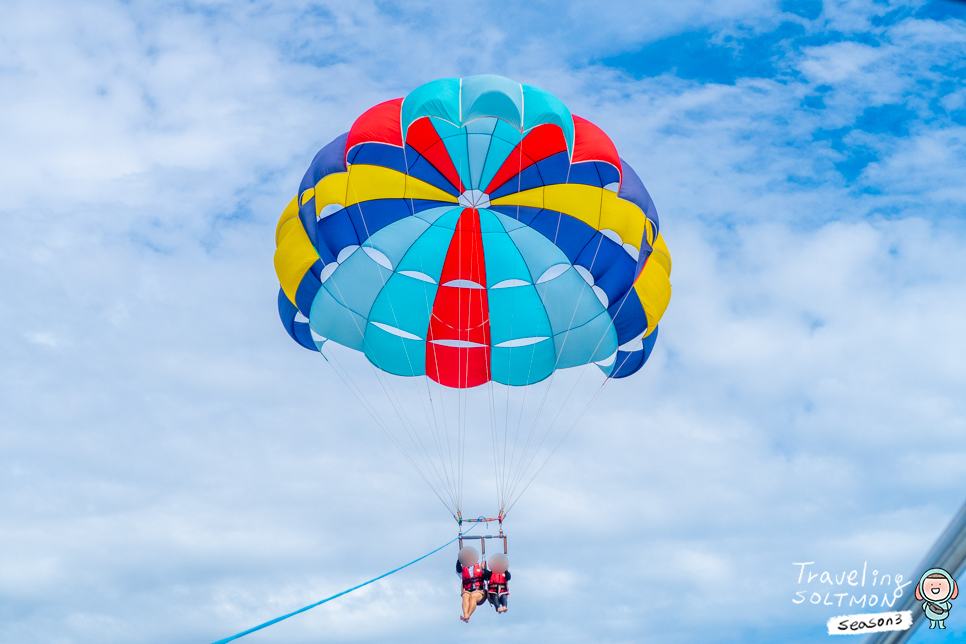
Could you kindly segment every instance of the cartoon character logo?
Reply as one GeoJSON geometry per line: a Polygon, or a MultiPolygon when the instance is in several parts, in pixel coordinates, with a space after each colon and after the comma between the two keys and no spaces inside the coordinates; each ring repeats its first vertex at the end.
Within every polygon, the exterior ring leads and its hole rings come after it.
{"type": "Polygon", "coordinates": [[[922,609],[930,623],[930,629],[938,628],[945,629],[944,621],[949,617],[952,606],[952,600],[958,596],[958,586],[952,575],[942,568],[932,568],[923,573],[915,592],[916,599],[923,601],[922,609]]]}

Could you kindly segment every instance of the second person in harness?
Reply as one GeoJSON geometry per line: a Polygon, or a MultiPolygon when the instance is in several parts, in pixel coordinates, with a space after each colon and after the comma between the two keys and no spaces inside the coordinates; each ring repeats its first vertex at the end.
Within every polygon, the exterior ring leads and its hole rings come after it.
{"type": "Polygon", "coordinates": [[[484,577],[487,581],[487,588],[488,598],[498,614],[508,611],[508,583],[511,577],[508,567],[509,563],[507,556],[503,554],[495,554],[489,558],[484,571],[484,577]]]}
{"type": "Polygon", "coordinates": [[[474,547],[467,546],[460,550],[456,567],[456,571],[461,577],[462,614],[460,618],[463,622],[468,622],[476,607],[486,601],[485,580],[486,568],[479,563],[479,554],[474,547]]]}

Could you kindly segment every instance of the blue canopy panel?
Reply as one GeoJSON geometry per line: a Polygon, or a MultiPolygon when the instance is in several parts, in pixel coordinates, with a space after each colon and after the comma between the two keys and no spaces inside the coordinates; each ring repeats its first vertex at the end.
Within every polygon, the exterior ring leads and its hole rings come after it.
{"type": "Polygon", "coordinates": [[[288,334],[299,344],[307,349],[315,351],[319,350],[312,337],[310,327],[307,322],[299,322],[295,320],[299,312],[298,308],[290,302],[283,291],[280,287],[278,298],[278,309],[280,318],[288,334]]]}
{"type": "MultiPolygon", "coordinates": [[[[326,265],[336,260],[340,253],[347,247],[360,245],[369,237],[392,223],[411,216],[414,210],[412,200],[400,198],[396,199],[381,199],[361,202],[322,217],[317,222],[318,231],[316,248],[322,261],[326,265]]],[[[431,202],[437,206],[439,202],[431,202]]]]}
{"type": "Polygon", "coordinates": [[[367,142],[355,146],[347,153],[346,160],[348,165],[360,164],[382,166],[403,173],[407,173],[407,151],[400,147],[393,145],[377,142],[367,142]]]}
{"type": "Polygon", "coordinates": [[[647,330],[647,319],[642,305],[635,289],[631,288],[624,297],[610,305],[608,312],[612,319],[617,335],[617,341],[622,346],[628,345],[632,346],[647,330]]]}
{"type": "MultiPolygon", "coordinates": [[[[448,227],[435,223],[423,232],[413,243],[399,262],[396,268],[397,272],[406,272],[418,274],[420,279],[437,284],[441,275],[446,253],[454,233],[455,227],[448,227]]],[[[459,211],[463,208],[445,208],[446,212],[459,211]]],[[[437,217],[434,222],[439,222],[442,217],[437,217]]],[[[439,211],[445,210],[441,207],[439,211]]]]}
{"type": "Polygon", "coordinates": [[[490,195],[490,199],[494,199],[511,194],[524,191],[542,186],[567,183],[568,171],[570,167],[567,152],[559,152],[529,166],[494,190],[490,195]]]}
{"type": "Polygon", "coordinates": [[[405,147],[405,153],[408,166],[407,172],[411,176],[436,187],[454,196],[459,196],[460,192],[457,187],[452,185],[439,170],[407,143],[405,147]]]}
{"type": "Polygon", "coordinates": [[[356,203],[346,208],[357,234],[357,238],[362,242],[389,225],[404,218],[410,217],[413,213],[408,199],[400,198],[391,198],[389,199],[378,199],[356,203]]]}
{"type": "Polygon", "coordinates": [[[641,340],[639,347],[632,351],[626,351],[618,350],[614,365],[609,376],[613,378],[622,378],[627,377],[637,372],[644,364],[652,353],[655,345],[658,334],[659,326],[657,326],[651,334],[641,340]]]}
{"type": "Polygon", "coordinates": [[[636,262],[622,246],[604,234],[595,231],[594,237],[584,248],[574,263],[588,271],[582,274],[590,285],[600,288],[606,296],[605,306],[623,297],[633,284],[636,262]]]}
{"type": "Polygon", "coordinates": [[[560,212],[524,206],[495,206],[490,209],[500,213],[500,217],[511,218],[540,233],[562,251],[570,262],[586,270],[585,279],[590,278],[589,285],[599,287],[606,296],[608,305],[622,297],[632,285],[635,274],[635,261],[620,244],[580,220],[560,212]]]}
{"type": "Polygon", "coordinates": [[[321,261],[317,261],[311,266],[309,271],[305,273],[296,290],[295,304],[305,317],[309,316],[315,296],[321,287],[321,283],[320,278],[322,266],[321,261]]]}
{"type": "MultiPolygon", "coordinates": [[[[655,240],[659,232],[659,219],[656,207],[648,192],[634,169],[625,161],[621,158],[623,181],[617,196],[637,205],[644,213],[646,217],[652,224],[655,240]]],[[[635,276],[639,274],[652,250],[647,241],[645,232],[644,238],[641,240],[639,257],[636,265],[635,276]]]]}
{"type": "Polygon", "coordinates": [[[418,208],[419,204],[419,200],[414,200],[414,204],[417,206],[415,216],[433,225],[443,216],[455,211],[460,213],[464,207],[460,205],[455,205],[449,204],[440,206],[439,202],[422,202],[425,203],[433,203],[434,207],[422,209],[418,208]]]}
{"type": "Polygon", "coordinates": [[[559,248],[567,257],[571,263],[576,262],[582,251],[597,235],[597,231],[585,223],[573,217],[556,211],[524,206],[497,206],[493,209],[526,225],[540,233],[559,248]]]}
{"type": "Polygon", "coordinates": [[[621,179],[620,172],[613,166],[608,163],[593,161],[584,161],[571,164],[567,183],[589,185],[597,187],[602,187],[614,184],[619,184],[621,179]]]}
{"type": "Polygon", "coordinates": [[[532,338],[506,341],[500,345],[493,345],[491,352],[491,367],[492,379],[498,383],[513,386],[524,386],[542,381],[553,373],[556,360],[555,344],[552,338],[541,339],[532,338]]]}
{"type": "Polygon", "coordinates": [[[316,205],[314,195],[304,203],[302,203],[302,194],[307,190],[314,187],[321,179],[330,174],[347,171],[345,156],[345,148],[347,143],[348,133],[344,133],[322,148],[316,155],[302,179],[298,193],[299,205],[299,216],[303,227],[313,246],[318,246],[317,230],[315,225],[316,217],[316,205]]]}
{"type": "Polygon", "coordinates": [[[344,208],[318,219],[317,227],[318,231],[316,248],[322,262],[326,265],[335,262],[341,251],[348,247],[361,245],[361,241],[353,224],[348,210],[344,208]]]}
{"type": "Polygon", "coordinates": [[[325,177],[331,174],[347,171],[346,161],[345,157],[348,131],[332,140],[317,153],[303,177],[298,191],[300,195],[305,191],[313,187],[325,177]]]}

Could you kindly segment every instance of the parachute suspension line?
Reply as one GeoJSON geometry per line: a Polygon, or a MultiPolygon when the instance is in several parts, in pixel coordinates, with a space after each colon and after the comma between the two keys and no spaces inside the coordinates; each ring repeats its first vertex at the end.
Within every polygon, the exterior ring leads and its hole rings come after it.
{"type": "MultiPolygon", "coordinates": [[[[530,389],[530,379],[532,371],[534,353],[531,356],[526,383],[523,387],[523,396],[519,409],[514,434],[513,446],[510,451],[509,466],[507,462],[508,431],[510,407],[510,388],[508,384],[507,389],[503,449],[502,472],[500,487],[502,491],[500,504],[501,508],[505,507],[507,500],[506,492],[509,486],[522,423],[523,414],[526,407],[526,402],[530,389]]],[[[517,171],[517,191],[519,192],[522,186],[522,177],[520,171],[517,171]]],[[[518,158],[518,170],[522,169],[522,145],[518,158]]],[[[511,306],[511,325],[516,312],[515,301],[511,306]]],[[[520,206],[516,205],[516,209],[518,222],[520,217],[520,206]]]]}
{"type": "MultiPolygon", "coordinates": [[[[440,435],[439,421],[436,412],[436,406],[429,382],[430,378],[425,378],[425,390],[432,416],[431,422],[422,395],[418,393],[419,383],[414,383],[418,396],[439,457],[440,466],[444,473],[447,487],[451,490],[452,502],[451,512],[458,512],[458,502],[455,494],[456,486],[452,455],[449,445],[449,435],[445,413],[445,404],[443,396],[436,396],[440,401],[443,420],[443,432],[447,447],[448,459],[443,452],[443,440],[440,435]]],[[[411,372],[414,372],[411,358],[402,338],[400,338],[411,372]]],[[[399,327],[398,320],[391,297],[387,292],[387,296],[396,326],[399,327]]],[[[361,201],[358,205],[368,236],[368,228],[362,208],[361,201]]],[[[409,167],[405,144],[402,149],[406,167],[409,167]]],[[[431,304],[424,294],[424,303],[427,309],[431,311],[431,304]]],[[[415,212],[414,200],[410,198],[410,212],[415,212]]],[[[422,257],[420,257],[420,268],[424,269],[422,262],[422,257]]],[[[383,277],[383,289],[387,282],[383,277]]]]}
{"type": "Polygon", "coordinates": [[[430,378],[421,379],[424,385],[432,414],[433,428],[433,438],[440,458],[440,462],[447,479],[448,484],[452,487],[454,486],[452,479],[456,474],[452,471],[452,466],[451,459],[447,460],[443,453],[443,447],[440,435],[438,420],[436,412],[435,403],[429,383],[430,378]]]}
{"type": "MultiPolygon", "coordinates": [[[[541,439],[527,461],[526,465],[521,468],[519,476],[509,494],[513,496],[539,453],[541,448],[558,420],[563,408],[561,406],[548,426],[541,439]]],[[[576,424],[576,420],[556,445],[521,491],[521,495],[536,476],[543,468],[576,424]]],[[[569,400],[591,365],[584,365],[580,373],[564,400],[569,400]]],[[[582,417],[599,394],[598,389],[578,415],[578,419],[582,417]]],[[[513,502],[519,498],[518,494],[513,502]]],[[[605,378],[606,384],[609,378],[605,378]]]]}
{"type": "MultiPolygon", "coordinates": [[[[500,505],[501,509],[505,507],[508,500],[507,492],[512,474],[523,416],[526,406],[526,402],[531,388],[530,381],[535,353],[531,352],[526,383],[523,387],[523,397],[518,410],[512,446],[509,457],[509,466],[507,460],[507,448],[509,444],[510,396],[510,386],[506,386],[506,404],[505,411],[501,474],[500,480],[501,498],[500,505]]],[[[516,310],[514,294],[511,306],[511,333],[516,310]]],[[[518,171],[517,175],[518,193],[522,185],[522,177],[518,171]]],[[[522,147],[518,159],[518,166],[522,168],[522,147]]],[[[516,209],[518,222],[520,217],[520,206],[516,205],[516,209]]],[[[547,385],[548,390],[552,379],[547,385]]],[[[510,350],[512,358],[512,346],[510,350]]]]}
{"type": "MultiPolygon", "coordinates": [[[[443,386],[439,383],[435,381],[438,396],[437,397],[440,401],[441,411],[444,421],[446,447],[449,458],[450,467],[453,473],[454,483],[454,497],[455,515],[459,516],[460,508],[459,501],[455,494],[458,487],[455,482],[459,480],[458,462],[454,455],[450,429],[448,417],[446,413],[446,397],[443,393],[443,386]]],[[[438,352],[434,351],[432,353],[437,372],[439,372],[439,361],[438,352]]],[[[456,439],[459,437],[457,424],[456,439]]],[[[459,452],[457,443],[457,457],[459,452]]],[[[432,386],[427,383],[427,388],[432,386]]]]}
{"type": "MultiPolygon", "coordinates": [[[[600,395],[605,387],[613,378],[609,374],[597,390],[571,424],[516,497],[511,503],[507,511],[518,501],[561,446],[600,395]]],[[[630,357],[628,354],[620,364],[615,364],[614,368],[611,373],[616,373],[630,357]]],[[[606,331],[602,335],[594,349],[595,354],[606,335],[606,331]]],[[[618,316],[626,300],[626,296],[622,300],[614,317],[618,316]]],[[[560,413],[559,409],[552,423],[556,423],[560,413]]],[[[585,368],[580,377],[582,378],[586,370],[585,368]]],[[[576,382],[570,393],[576,388],[576,382]]]]}
{"type": "MultiPolygon", "coordinates": [[[[514,442],[510,455],[509,466],[506,461],[506,436],[504,442],[504,461],[503,468],[504,472],[503,483],[504,496],[501,502],[501,507],[506,504],[506,491],[509,485],[512,472],[514,459],[518,442],[523,413],[526,408],[526,401],[529,390],[529,382],[532,371],[532,354],[528,372],[527,384],[524,385],[524,395],[519,410],[514,436],[514,442]]],[[[518,165],[516,174],[517,182],[517,193],[521,192],[522,188],[523,154],[523,137],[522,135],[518,153],[518,165]]],[[[523,103],[523,94],[521,90],[521,124],[523,122],[525,107],[523,103]]],[[[516,206],[518,222],[520,218],[520,205],[516,206]]],[[[512,310],[515,314],[515,305],[512,310]]],[[[509,388],[508,390],[508,401],[509,399],[509,388]]]]}
{"type": "Polygon", "coordinates": [[[379,383],[383,391],[396,413],[411,442],[428,468],[433,470],[437,478],[442,479],[435,465],[429,456],[404,407],[393,389],[385,383],[379,371],[370,363],[370,367],[373,374],[379,383]]]}
{"type": "Polygon", "coordinates": [[[543,462],[537,469],[526,484],[516,496],[507,508],[507,514],[530,486],[547,464],[593,404],[605,387],[612,379],[608,376],[574,420],[543,462]]]}
{"type": "MultiPolygon", "coordinates": [[[[444,420],[446,447],[449,457],[448,461],[453,474],[454,482],[454,499],[455,515],[459,515],[460,511],[459,502],[455,495],[457,487],[455,482],[459,479],[458,467],[454,459],[453,452],[452,442],[450,438],[449,422],[446,413],[446,397],[442,392],[442,385],[435,383],[441,408],[441,414],[444,420]]],[[[437,352],[433,351],[433,358],[436,365],[437,373],[439,370],[439,361],[437,352]]],[[[427,388],[432,387],[427,382],[427,388]]]]}
{"type": "MultiPolygon", "coordinates": [[[[434,400],[432,392],[431,378],[425,377],[425,384],[426,390],[433,416],[434,439],[440,459],[441,466],[446,474],[447,481],[453,491],[453,507],[454,517],[459,515],[460,502],[457,495],[459,475],[454,459],[448,419],[446,412],[446,397],[443,393],[441,385],[436,382],[437,395],[434,400]],[[442,438],[440,436],[435,400],[439,401],[443,427],[442,438]],[[445,457],[443,453],[443,444],[445,440],[445,457]]],[[[402,150],[407,169],[410,167],[405,143],[402,150]]],[[[439,364],[437,352],[433,351],[433,359],[435,363],[437,374],[439,371],[439,364]]],[[[410,212],[416,213],[414,199],[410,196],[410,212]]],[[[432,305],[424,294],[424,300],[427,310],[432,311],[432,305]]],[[[425,267],[420,256],[420,269],[425,273],[425,267]]]]}
{"type": "MultiPolygon", "coordinates": [[[[457,396],[457,440],[458,478],[459,484],[457,497],[458,501],[457,510],[461,513],[462,505],[462,489],[464,458],[464,432],[462,411],[464,404],[464,391],[463,387],[458,387],[457,396]]],[[[463,244],[457,240],[457,266],[462,267],[462,258],[463,244]]],[[[457,296],[457,321],[462,321],[462,297],[457,296]]],[[[454,232],[454,238],[461,235],[460,221],[462,217],[462,212],[457,218],[456,228],[454,232]]],[[[459,379],[461,375],[465,379],[467,374],[458,372],[457,385],[461,384],[459,379]]],[[[458,270],[458,275],[462,275],[462,271],[458,270]]],[[[461,174],[459,181],[462,181],[461,174]]],[[[457,356],[461,355],[457,351],[457,356]]],[[[442,273],[440,279],[442,282],[442,273]]]]}
{"type": "MultiPolygon", "coordinates": [[[[518,473],[512,486],[509,493],[509,497],[513,497],[521,482],[523,481],[533,462],[539,453],[541,448],[552,431],[564,407],[561,406],[547,428],[525,466],[521,465],[523,456],[521,456],[521,464],[518,468],[518,473]]],[[[532,425],[524,451],[525,455],[530,443],[530,439],[542,413],[550,387],[549,384],[532,425]]],[[[553,454],[566,437],[572,430],[575,424],[574,423],[566,432],[552,451],[540,466],[538,472],[542,470],[553,454]]],[[[582,371],[568,394],[564,400],[569,400],[580,381],[584,376],[591,364],[587,364],[582,371]]],[[[556,375],[556,367],[559,362],[559,355],[562,354],[563,350],[569,337],[570,328],[569,326],[556,361],[554,371],[551,375],[551,383],[556,375]]],[[[592,271],[598,255],[603,240],[600,238],[593,258],[591,262],[590,269],[592,271]]],[[[592,356],[596,353],[607,334],[606,327],[593,350],[592,356]]],[[[574,310],[571,322],[571,327],[581,300],[583,296],[583,291],[582,291],[574,310]]],[[[585,414],[589,407],[590,402],[579,414],[580,418],[585,414]]],[[[618,315],[626,300],[626,297],[622,301],[615,316],[618,315]]],[[[534,475],[523,489],[528,488],[530,483],[536,475],[536,472],[534,475]]],[[[519,495],[511,500],[511,506],[519,497],[519,495]]],[[[606,383],[611,377],[607,375],[604,382],[606,383]]],[[[598,394],[596,394],[592,397],[591,401],[595,400],[598,394]]],[[[560,217],[558,217],[558,233],[559,231],[559,223],[560,217]]],[[[522,496],[523,490],[520,493],[522,496]]]]}
{"type": "MultiPolygon", "coordinates": [[[[507,465],[507,451],[509,444],[509,436],[511,387],[508,383],[505,387],[506,393],[504,404],[503,425],[502,429],[503,439],[502,450],[499,444],[499,437],[500,430],[496,415],[496,402],[491,397],[491,404],[494,408],[491,424],[491,432],[494,455],[498,471],[496,479],[496,484],[501,517],[506,507],[508,497],[507,492],[520,434],[520,430],[530,388],[529,384],[523,386],[523,397],[517,415],[513,447],[510,453],[510,466],[507,465]]],[[[513,337],[516,309],[516,291],[511,289],[510,322],[510,337],[513,337]]],[[[530,382],[536,352],[531,351],[525,383],[530,382]]],[[[508,362],[512,364],[512,354],[514,346],[508,348],[508,362]]],[[[519,221],[519,206],[517,206],[517,218],[519,221]]],[[[518,189],[521,179],[518,173],[518,189]]]]}
{"type": "MultiPolygon", "coordinates": [[[[604,388],[613,378],[608,375],[595,393],[577,416],[537,470],[517,496],[510,506],[512,508],[519,499],[556,452],[580,421],[602,392],[604,388]]],[[[617,371],[630,358],[629,354],[619,365],[616,365],[614,371],[617,371]]]]}
{"type": "MultiPolygon", "coordinates": [[[[358,386],[333,353],[332,357],[339,366],[338,370],[334,365],[333,370],[357,400],[376,422],[377,426],[381,429],[409,463],[443,505],[449,510],[451,505],[444,500],[440,490],[423,473],[409,454],[392,433],[377,412],[366,399],[357,392],[358,386]],[[345,371],[345,376],[339,370],[345,371]]],[[[320,350],[319,352],[329,365],[333,365],[333,361],[328,359],[320,350]]]]}
{"type": "MultiPolygon", "coordinates": [[[[508,475],[512,467],[513,456],[515,452],[527,396],[529,389],[529,384],[535,352],[531,351],[531,358],[526,381],[523,387],[523,399],[520,405],[514,436],[514,445],[510,455],[510,467],[507,466],[507,450],[509,435],[511,388],[509,381],[505,387],[506,391],[504,417],[502,455],[499,475],[497,479],[497,484],[500,510],[499,515],[502,519],[507,501],[506,490],[509,482],[508,475]]],[[[516,180],[517,180],[517,193],[521,192],[522,188],[523,152],[523,141],[524,135],[521,129],[521,140],[518,149],[516,180]]],[[[511,310],[510,337],[514,337],[513,332],[516,309],[516,298],[515,291],[511,291],[511,310]]],[[[521,123],[525,122],[525,106],[523,93],[521,87],[521,123]]],[[[494,454],[498,451],[496,436],[497,431],[494,426],[494,454]]],[[[508,363],[512,365],[512,358],[513,346],[509,347],[508,363]]],[[[516,205],[516,219],[520,221],[520,206],[516,205]]]]}
{"type": "MultiPolygon", "coordinates": [[[[513,473],[517,447],[519,439],[523,413],[526,408],[526,399],[530,389],[530,385],[524,385],[524,397],[521,403],[514,435],[513,446],[511,450],[509,466],[505,466],[505,474],[506,482],[504,487],[509,489],[512,495],[514,474],[513,473]]],[[[543,394],[541,401],[532,421],[520,458],[521,464],[525,457],[532,434],[539,420],[543,407],[556,375],[556,369],[559,362],[559,354],[562,353],[563,345],[558,355],[543,394]]],[[[583,294],[582,291],[574,310],[571,321],[571,326],[583,294]]],[[[532,373],[533,357],[532,353],[528,373],[527,383],[532,373]]],[[[555,233],[554,243],[556,243],[556,236],[559,232],[559,221],[562,215],[558,215],[558,227],[555,233]]],[[[522,179],[518,175],[518,188],[522,179]]],[[[518,220],[519,218],[519,206],[517,206],[518,220]]],[[[565,334],[564,347],[566,342],[565,334]]],[[[569,326],[567,333],[569,335],[569,326]]]]}
{"type": "MultiPolygon", "coordinates": [[[[263,629],[328,602],[342,596],[364,587],[402,570],[442,550],[460,539],[457,537],[437,548],[405,564],[346,590],[340,592],[314,603],[251,628],[215,642],[212,644],[226,644],[244,636],[263,629]]],[[[475,523],[465,532],[468,533],[476,527],[475,523]]]]}
{"type": "MultiPolygon", "coordinates": [[[[380,383],[386,392],[388,398],[390,390],[394,400],[394,405],[402,409],[406,422],[404,426],[410,434],[410,440],[419,446],[422,450],[425,462],[436,471],[437,477],[442,478],[439,474],[433,461],[425,447],[414,424],[406,411],[405,407],[399,400],[398,393],[392,385],[389,377],[378,373],[373,367],[373,373],[380,379],[380,383]],[[383,377],[388,381],[389,391],[386,391],[386,385],[382,381],[383,377]]],[[[368,226],[361,201],[358,205],[359,212],[365,230],[367,241],[370,236],[368,226]]],[[[387,293],[387,297],[393,317],[397,327],[399,326],[398,320],[392,300],[387,293]]],[[[413,370],[412,362],[404,342],[403,347],[411,373],[413,370]]],[[[423,409],[424,416],[426,417],[427,426],[432,430],[427,412],[421,396],[419,396],[423,409]]],[[[383,289],[385,289],[386,281],[380,270],[380,277],[383,283],[383,289]]],[[[445,463],[441,457],[440,464],[445,474],[445,463]]],[[[381,365],[378,365],[380,370],[385,372],[381,365]]],[[[364,340],[368,346],[364,333],[363,335],[364,340]]],[[[376,352],[370,351],[374,356],[376,352]]],[[[343,296],[343,302],[345,305],[345,299],[343,296]]],[[[447,482],[449,478],[447,475],[447,482]]]]}
{"type": "MultiPolygon", "coordinates": [[[[491,443],[493,460],[495,489],[498,506],[502,515],[502,497],[500,487],[500,471],[498,465],[497,438],[497,428],[496,407],[492,374],[488,373],[487,385],[487,391],[489,406],[491,443]]],[[[490,372],[492,363],[492,352],[487,368],[490,372]]],[[[511,322],[511,338],[512,336],[512,320],[511,322]]]]}
{"type": "MultiPolygon", "coordinates": [[[[405,430],[410,440],[427,469],[432,469],[440,483],[441,488],[443,485],[443,478],[428,455],[404,407],[399,401],[391,387],[387,389],[387,386],[376,367],[382,370],[381,366],[375,365],[367,359],[371,372],[380,385],[387,399],[395,412],[397,417],[405,430]]],[[[333,282],[337,292],[342,301],[342,305],[347,309],[351,310],[337,282],[333,282]]],[[[368,342],[363,331],[354,317],[352,318],[354,325],[368,348],[368,342]]],[[[370,353],[375,354],[370,349],[370,353]]]]}
{"type": "MultiPolygon", "coordinates": [[[[503,438],[502,455],[500,469],[500,475],[497,483],[499,491],[499,504],[502,512],[506,502],[505,491],[506,451],[508,440],[508,431],[510,415],[510,395],[511,387],[508,383],[505,388],[506,392],[505,401],[503,429],[503,438]]],[[[511,305],[511,324],[510,337],[513,338],[513,328],[516,310],[515,303],[515,293],[511,305]]],[[[509,350],[508,362],[512,363],[512,355],[513,347],[511,346],[509,350]]],[[[494,450],[497,450],[496,438],[494,440],[494,450]]],[[[525,392],[528,385],[524,385],[525,392]]],[[[527,382],[529,382],[529,371],[528,378],[527,382]]]]}
{"type": "Polygon", "coordinates": [[[496,488],[497,505],[500,509],[502,515],[502,497],[500,491],[500,474],[498,464],[496,427],[497,423],[496,418],[492,378],[488,383],[488,392],[490,419],[491,440],[494,472],[494,480],[496,488]]]}
{"type": "MultiPolygon", "coordinates": [[[[514,435],[514,440],[513,447],[511,451],[509,465],[506,464],[505,454],[506,452],[506,440],[504,444],[504,480],[503,485],[504,495],[500,506],[505,506],[509,499],[509,495],[514,461],[522,424],[523,414],[526,407],[526,402],[530,389],[530,385],[524,385],[523,398],[520,405],[514,435]]],[[[529,382],[532,372],[533,360],[534,354],[531,354],[531,359],[528,371],[527,382],[529,382]]],[[[545,385],[549,389],[552,379],[545,385]]],[[[521,452],[521,460],[523,455],[521,452]]]]}
{"type": "MultiPolygon", "coordinates": [[[[522,465],[541,417],[551,388],[557,374],[557,368],[569,337],[570,332],[584,294],[589,289],[583,288],[577,299],[572,316],[559,351],[556,358],[553,371],[550,375],[549,382],[542,397],[536,413],[530,427],[517,470],[510,487],[510,495],[512,496],[519,484],[523,479],[529,466],[541,446],[552,429],[552,424],[548,426],[526,468],[522,465]]],[[[602,237],[598,240],[598,244],[591,262],[589,271],[592,271],[599,253],[602,242],[602,237]]],[[[558,234],[559,232],[559,222],[563,215],[561,213],[558,217],[558,234]]],[[[601,340],[606,336],[606,330],[601,340]]],[[[594,351],[599,347],[600,341],[594,351]]],[[[554,242],[556,244],[556,234],[554,242]]]]}
{"type": "MultiPolygon", "coordinates": [[[[426,425],[431,434],[440,459],[440,466],[443,471],[447,486],[453,487],[450,474],[446,467],[446,461],[443,457],[436,420],[435,409],[433,409],[432,420],[426,406],[426,401],[419,392],[419,387],[414,378],[413,385],[415,390],[426,421],[426,425]]],[[[386,291],[386,298],[389,304],[395,326],[400,329],[401,327],[390,292],[386,291]]],[[[415,374],[412,360],[405,342],[401,336],[399,341],[406,357],[410,373],[415,374]]],[[[369,232],[361,201],[358,207],[368,240],[369,232]]],[[[387,282],[380,269],[378,272],[383,285],[380,294],[385,290],[387,282]]],[[[422,447],[422,442],[414,426],[413,431],[422,447]]],[[[427,393],[432,406],[432,397],[427,386],[427,393]]],[[[394,394],[396,389],[390,384],[394,394]]],[[[432,459],[427,455],[427,459],[432,463],[432,459]]]]}
{"type": "MultiPolygon", "coordinates": [[[[503,511],[500,475],[500,469],[498,465],[498,452],[496,403],[493,389],[494,389],[492,369],[492,335],[491,338],[491,355],[487,365],[488,375],[487,389],[489,405],[491,442],[494,471],[494,480],[498,509],[501,517],[503,511]]],[[[512,338],[513,321],[511,317],[510,334],[512,338]]],[[[512,365],[512,347],[510,347],[510,360],[512,365]]],[[[512,305],[511,307],[511,315],[512,317],[512,305]]]]}

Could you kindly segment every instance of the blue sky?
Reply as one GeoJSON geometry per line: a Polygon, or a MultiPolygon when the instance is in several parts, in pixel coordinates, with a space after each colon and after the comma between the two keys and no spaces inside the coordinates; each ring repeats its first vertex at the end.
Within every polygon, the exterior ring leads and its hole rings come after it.
{"type": "MultiPolygon", "coordinates": [[[[836,573],[863,567],[906,579],[963,500],[966,475],[966,226],[966,4],[950,2],[788,2],[438,3],[18,2],[5,2],[0,41],[0,373],[0,641],[130,643],[209,642],[358,583],[442,544],[454,535],[452,521],[379,431],[352,405],[324,361],[290,342],[275,314],[274,225],[313,155],[368,107],[436,78],[492,72],[545,88],[606,130],[651,191],[674,262],[674,293],[653,358],[636,377],[611,385],[513,512],[511,548],[513,591],[510,613],[459,623],[452,553],[441,554],[357,593],[248,638],[249,642],[503,641],[614,642],[824,642],[826,619],[850,611],[794,602],[799,561],[836,573]]],[[[946,635],[966,635],[966,620],[954,610],[946,635]]]]}

